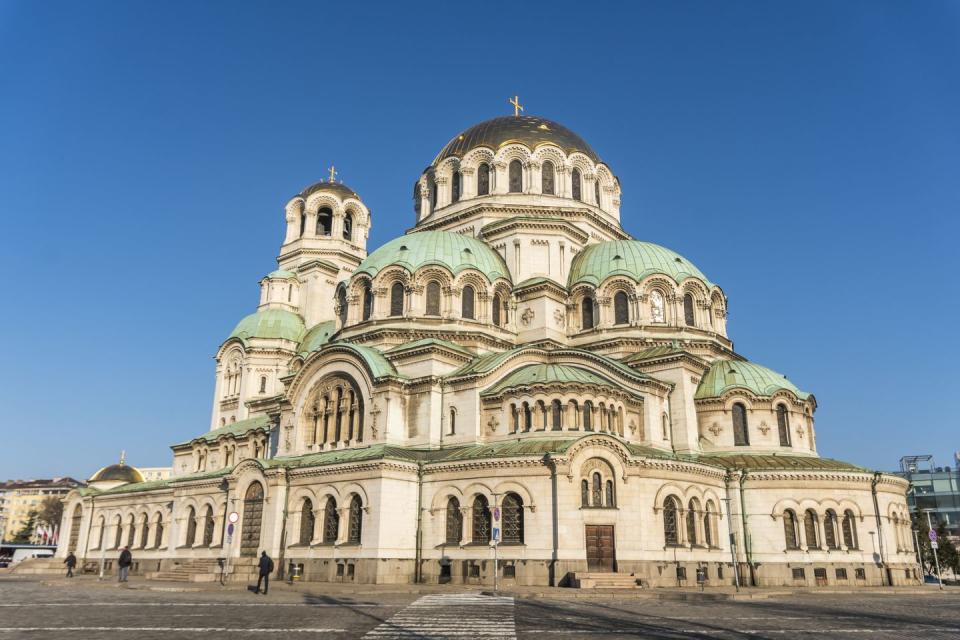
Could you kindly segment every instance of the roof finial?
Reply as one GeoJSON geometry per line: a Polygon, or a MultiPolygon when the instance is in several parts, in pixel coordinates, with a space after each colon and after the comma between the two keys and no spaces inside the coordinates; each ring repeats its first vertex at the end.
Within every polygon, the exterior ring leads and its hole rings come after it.
{"type": "Polygon", "coordinates": [[[121,450],[119,464],[124,466],[125,462],[125,450],[121,450]]]}
{"type": "Polygon", "coordinates": [[[515,117],[518,117],[520,112],[525,108],[519,103],[519,98],[516,94],[513,98],[508,101],[514,108],[515,113],[515,117]]]}
{"type": "Polygon", "coordinates": [[[328,169],[330,175],[329,180],[330,184],[335,182],[335,177],[337,173],[333,164],[328,169]]]}

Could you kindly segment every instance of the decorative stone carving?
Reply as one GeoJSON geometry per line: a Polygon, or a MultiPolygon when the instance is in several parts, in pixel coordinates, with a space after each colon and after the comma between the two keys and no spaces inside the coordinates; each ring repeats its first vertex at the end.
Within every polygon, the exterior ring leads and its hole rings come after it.
{"type": "Polygon", "coordinates": [[[520,316],[521,322],[524,326],[529,326],[533,320],[535,316],[535,312],[530,308],[526,307],[520,316]]]}
{"type": "Polygon", "coordinates": [[[553,315],[557,326],[562,327],[565,325],[565,320],[566,316],[564,312],[559,309],[555,309],[553,315]]]}

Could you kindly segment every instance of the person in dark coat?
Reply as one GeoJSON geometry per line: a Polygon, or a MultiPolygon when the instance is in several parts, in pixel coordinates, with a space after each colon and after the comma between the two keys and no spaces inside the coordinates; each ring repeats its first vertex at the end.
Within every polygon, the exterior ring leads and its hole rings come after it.
{"type": "Polygon", "coordinates": [[[129,569],[132,564],[132,555],[128,547],[124,547],[119,557],[118,562],[119,573],[118,576],[119,582],[128,582],[128,577],[129,569]]]}
{"type": "Polygon", "coordinates": [[[66,577],[71,578],[73,577],[73,570],[77,563],[76,557],[73,552],[70,552],[64,561],[65,566],[66,564],[67,570],[66,577]]]}
{"type": "Polygon", "coordinates": [[[259,563],[259,575],[257,584],[256,593],[260,593],[267,594],[269,585],[269,575],[274,571],[274,564],[272,559],[267,555],[266,551],[262,551],[259,563]],[[260,588],[262,582],[263,586],[263,590],[261,593],[260,588]]]}

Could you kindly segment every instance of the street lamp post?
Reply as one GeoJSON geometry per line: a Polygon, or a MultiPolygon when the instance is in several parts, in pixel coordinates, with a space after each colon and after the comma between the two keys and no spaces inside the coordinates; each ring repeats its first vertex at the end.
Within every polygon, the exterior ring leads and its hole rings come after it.
{"type": "Polygon", "coordinates": [[[922,576],[924,572],[923,567],[921,549],[918,536],[920,530],[916,529],[912,529],[913,534],[915,542],[915,550],[919,568],[920,570],[920,575],[922,576]]]}
{"type": "Polygon", "coordinates": [[[930,542],[933,552],[940,591],[943,587],[941,571],[939,565],[937,549],[937,544],[935,540],[935,533],[932,527],[931,516],[930,514],[933,509],[924,509],[923,511],[926,513],[928,522],[928,530],[932,533],[930,542]]]}

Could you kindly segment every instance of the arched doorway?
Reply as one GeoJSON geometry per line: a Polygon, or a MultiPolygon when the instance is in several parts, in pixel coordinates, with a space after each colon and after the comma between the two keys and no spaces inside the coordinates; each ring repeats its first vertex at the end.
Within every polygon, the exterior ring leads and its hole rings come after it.
{"type": "Polygon", "coordinates": [[[255,481],[248,486],[244,499],[244,509],[241,536],[241,556],[256,556],[260,545],[264,495],[262,485],[255,481]]]}
{"type": "Polygon", "coordinates": [[[79,504],[74,507],[71,519],[70,532],[68,548],[69,552],[75,552],[77,549],[82,517],[82,508],[79,504]]]}

